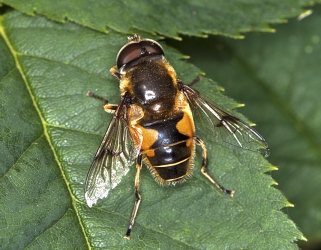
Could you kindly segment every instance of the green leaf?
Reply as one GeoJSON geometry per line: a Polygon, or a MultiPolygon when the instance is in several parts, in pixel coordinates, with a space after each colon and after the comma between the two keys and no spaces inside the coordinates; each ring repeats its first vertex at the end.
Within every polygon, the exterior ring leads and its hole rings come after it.
{"type": "Polygon", "coordinates": [[[240,32],[251,31],[274,31],[267,24],[285,22],[284,18],[297,16],[303,12],[302,6],[312,4],[311,0],[302,0],[298,1],[286,0],[244,1],[240,0],[236,1],[213,0],[163,1],[159,0],[131,1],[114,1],[102,0],[98,1],[78,0],[77,3],[73,1],[48,1],[30,0],[26,1],[16,0],[0,0],[2,2],[30,15],[38,13],[56,21],[63,22],[67,19],[82,25],[87,26],[100,31],[109,31],[112,29],[124,33],[133,32],[133,29],[146,32],[155,33],[155,32],[169,37],[178,38],[178,33],[189,35],[204,36],[204,34],[223,34],[229,36],[240,37],[240,32]]]}
{"type": "MultiPolygon", "coordinates": [[[[272,186],[275,181],[263,172],[275,169],[260,154],[246,151],[235,152],[210,142],[204,134],[199,134],[207,144],[210,163],[209,171],[224,187],[236,190],[234,198],[228,197],[215,188],[199,171],[201,160],[199,148],[196,153],[194,176],[184,184],[173,187],[161,187],[154,181],[147,168],[143,168],[141,175],[141,187],[142,201],[136,220],[131,241],[126,241],[122,237],[126,230],[134,202],[134,189],[135,165],[116,188],[110,192],[108,198],[100,201],[92,209],[87,206],[84,199],[84,181],[95,152],[111,118],[101,107],[101,103],[85,96],[88,89],[105,97],[113,104],[119,101],[119,88],[117,80],[109,74],[109,68],[114,65],[117,52],[126,42],[125,35],[112,31],[106,35],[70,22],[60,24],[39,16],[30,17],[12,11],[1,18],[0,29],[1,41],[0,93],[1,97],[0,156],[4,163],[1,168],[0,218],[0,245],[10,249],[28,248],[57,249],[112,248],[135,249],[141,248],[152,249],[206,249],[297,249],[295,241],[304,239],[302,234],[280,209],[290,205],[282,194],[272,186]]],[[[188,83],[200,73],[198,69],[181,61],[182,55],[164,45],[167,58],[177,70],[179,78],[188,83]]],[[[227,109],[238,105],[221,94],[217,85],[205,77],[196,87],[227,109]]]]}
{"type": "Polygon", "coordinates": [[[272,173],[279,184],[279,188],[285,193],[291,203],[295,204],[295,209],[284,210],[298,225],[310,242],[320,242],[321,234],[321,218],[320,214],[321,198],[318,192],[321,179],[321,142],[320,127],[321,117],[320,113],[321,73],[320,69],[321,61],[321,32],[319,27],[321,20],[321,8],[318,6],[313,9],[313,14],[300,21],[293,19],[286,25],[276,25],[277,34],[250,34],[242,41],[236,41],[215,37],[208,40],[194,39],[187,39],[183,47],[179,42],[180,49],[191,56],[191,61],[207,72],[210,77],[225,85],[227,94],[232,96],[236,99],[246,103],[246,108],[242,109],[247,116],[253,118],[258,125],[258,129],[268,141],[271,149],[270,161],[279,167],[279,171],[272,173]],[[196,44],[198,49],[190,48],[196,44]]]}

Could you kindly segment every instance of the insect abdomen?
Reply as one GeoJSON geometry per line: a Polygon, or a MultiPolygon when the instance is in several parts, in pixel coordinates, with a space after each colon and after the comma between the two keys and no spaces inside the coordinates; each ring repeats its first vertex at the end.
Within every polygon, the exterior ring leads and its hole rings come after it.
{"type": "Polygon", "coordinates": [[[154,176],[162,183],[173,183],[181,180],[190,175],[193,166],[192,164],[194,153],[193,131],[193,127],[186,129],[191,123],[191,118],[181,111],[180,111],[169,118],[152,121],[146,121],[146,118],[138,123],[142,126],[143,139],[142,150],[145,157],[145,161],[154,176]],[[184,122],[184,129],[182,132],[179,125],[184,122]]]}
{"type": "Polygon", "coordinates": [[[154,150],[155,156],[151,157],[147,156],[150,163],[155,170],[162,179],[166,181],[172,181],[179,180],[182,178],[184,178],[188,170],[190,164],[191,154],[191,146],[186,146],[186,141],[182,141],[177,144],[161,147],[154,150]]]}

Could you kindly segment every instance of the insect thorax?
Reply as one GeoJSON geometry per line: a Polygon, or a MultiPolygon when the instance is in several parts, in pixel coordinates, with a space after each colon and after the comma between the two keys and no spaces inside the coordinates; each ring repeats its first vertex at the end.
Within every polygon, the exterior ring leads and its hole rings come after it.
{"type": "Polygon", "coordinates": [[[139,64],[126,72],[122,79],[121,83],[131,95],[134,103],[142,107],[143,111],[148,113],[159,114],[166,112],[170,112],[174,107],[175,103],[175,99],[178,91],[175,72],[168,70],[172,67],[164,60],[157,61],[150,61],[139,64]]]}

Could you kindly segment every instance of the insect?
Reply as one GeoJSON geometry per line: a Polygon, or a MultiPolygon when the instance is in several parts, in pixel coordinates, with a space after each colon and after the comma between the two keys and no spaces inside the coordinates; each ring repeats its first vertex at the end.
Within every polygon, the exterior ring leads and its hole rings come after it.
{"type": "Polygon", "coordinates": [[[89,208],[100,199],[107,197],[110,190],[114,188],[128,172],[131,165],[136,161],[136,173],[134,186],[136,199],[128,228],[124,237],[130,240],[130,235],[141,200],[140,188],[140,173],[143,163],[148,167],[155,180],[164,185],[174,184],[182,182],[191,176],[194,164],[195,146],[199,145],[202,149],[202,162],[201,171],[204,176],[221,191],[232,197],[234,192],[223,187],[207,173],[208,158],[205,144],[195,133],[193,115],[200,115],[202,121],[215,141],[222,143],[228,147],[240,147],[247,150],[258,151],[267,157],[269,153],[268,145],[261,135],[240,119],[228,113],[218,106],[210,102],[195,89],[179,80],[173,67],[166,61],[162,46],[156,41],[149,39],[142,39],[137,35],[128,38],[128,43],[121,48],[117,56],[117,65],[111,68],[110,72],[120,81],[121,101],[117,104],[109,104],[107,100],[90,92],[86,95],[102,100],[104,110],[113,114],[112,119],[95,156],[87,176],[85,186],[85,198],[89,208]]]}

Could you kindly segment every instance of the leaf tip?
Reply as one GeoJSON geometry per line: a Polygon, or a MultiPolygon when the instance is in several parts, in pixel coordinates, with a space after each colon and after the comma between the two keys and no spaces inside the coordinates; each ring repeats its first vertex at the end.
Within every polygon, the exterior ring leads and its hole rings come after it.
{"type": "Polygon", "coordinates": [[[173,36],[172,38],[176,40],[180,41],[184,40],[182,38],[177,36],[173,36]]]}
{"type": "Polygon", "coordinates": [[[273,180],[272,185],[274,185],[278,186],[279,185],[278,182],[274,181],[273,180]]]}
{"type": "Polygon", "coordinates": [[[274,171],[279,170],[279,168],[273,165],[270,165],[269,169],[271,170],[269,171],[274,171]]]}
{"type": "Polygon", "coordinates": [[[237,108],[241,107],[245,107],[245,104],[243,103],[237,103],[237,108]]]}
{"type": "Polygon", "coordinates": [[[218,86],[218,90],[221,92],[224,92],[225,90],[222,86],[218,86]]]}
{"type": "Polygon", "coordinates": [[[269,27],[266,29],[266,32],[275,33],[276,31],[276,29],[269,27]]]}
{"type": "Polygon", "coordinates": [[[298,21],[300,21],[313,13],[314,12],[310,9],[311,10],[307,10],[300,14],[297,18],[298,21]]]}
{"type": "Polygon", "coordinates": [[[302,235],[301,240],[306,241],[307,243],[308,239],[302,235]]]}
{"type": "Polygon", "coordinates": [[[288,23],[288,20],[286,19],[281,19],[280,21],[283,23],[288,23]]]}
{"type": "Polygon", "coordinates": [[[289,202],[288,200],[285,205],[287,207],[294,207],[294,204],[289,202]]]}
{"type": "Polygon", "coordinates": [[[231,38],[236,39],[240,39],[240,40],[245,38],[245,35],[237,34],[238,35],[234,35],[222,34],[224,35],[231,38]]]}

